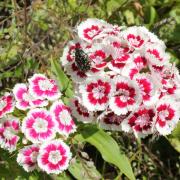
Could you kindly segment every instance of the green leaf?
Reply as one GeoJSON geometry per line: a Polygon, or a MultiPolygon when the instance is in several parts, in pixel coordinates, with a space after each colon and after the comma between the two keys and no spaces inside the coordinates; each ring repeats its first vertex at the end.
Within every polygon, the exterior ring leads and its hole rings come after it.
{"type": "Polygon", "coordinates": [[[168,140],[174,148],[176,150],[180,153],[180,140],[177,138],[168,138],[168,140]]]}
{"type": "Polygon", "coordinates": [[[179,34],[180,30],[180,24],[177,24],[171,33],[171,35],[168,40],[174,43],[180,43],[180,38],[179,34]]]}
{"type": "Polygon", "coordinates": [[[68,0],[68,4],[73,8],[71,9],[75,9],[78,5],[77,6],[77,1],[75,0],[68,0]]]}
{"type": "Polygon", "coordinates": [[[144,19],[146,24],[150,24],[151,25],[156,22],[158,16],[156,11],[154,7],[152,6],[146,6],[144,12],[145,10],[145,15],[144,19]]]}
{"type": "Polygon", "coordinates": [[[72,178],[65,172],[62,173],[58,175],[52,174],[51,177],[52,179],[57,180],[72,180],[72,178]]]}
{"type": "Polygon", "coordinates": [[[128,25],[130,25],[135,24],[135,20],[133,12],[129,10],[125,10],[124,13],[123,13],[126,19],[128,25]]]}
{"type": "Polygon", "coordinates": [[[55,74],[58,81],[59,87],[62,92],[64,92],[67,97],[71,97],[73,96],[72,85],[70,80],[63,71],[60,65],[60,63],[59,63],[55,60],[51,59],[51,68],[53,73],[55,74]]]}
{"type": "Polygon", "coordinates": [[[97,171],[95,166],[94,166],[93,162],[89,162],[82,159],[81,160],[76,158],[75,162],[71,163],[70,167],[68,169],[69,171],[76,179],[81,180],[97,180],[101,179],[101,174],[97,171]]]}
{"type": "Polygon", "coordinates": [[[129,179],[134,180],[135,178],[132,170],[131,165],[126,155],[121,152],[118,145],[114,139],[112,137],[102,130],[97,128],[97,127],[92,125],[88,125],[84,127],[85,128],[81,131],[81,135],[78,135],[75,137],[77,141],[83,141],[87,142],[91,144],[97,148],[101,154],[104,160],[115,165],[119,168],[121,172],[125,174],[129,179]]]}
{"type": "Polygon", "coordinates": [[[127,1],[125,0],[109,0],[108,2],[107,0],[106,8],[107,6],[107,11],[109,16],[120,7],[127,1]]]}
{"type": "Polygon", "coordinates": [[[172,135],[169,135],[167,139],[168,139],[168,140],[174,148],[175,149],[180,153],[180,123],[178,123],[178,124],[171,134],[172,135]]]}
{"type": "Polygon", "coordinates": [[[179,122],[176,127],[173,131],[171,135],[174,137],[179,139],[180,141],[180,122],[179,122]]]}
{"type": "Polygon", "coordinates": [[[180,8],[179,10],[180,2],[178,5],[177,3],[177,7],[176,5],[170,12],[169,15],[174,18],[177,23],[180,24],[180,8]]]}

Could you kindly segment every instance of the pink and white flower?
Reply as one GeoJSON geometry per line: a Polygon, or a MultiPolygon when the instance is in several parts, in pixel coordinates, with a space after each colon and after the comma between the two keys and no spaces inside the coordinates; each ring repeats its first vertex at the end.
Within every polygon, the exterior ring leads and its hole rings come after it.
{"type": "Polygon", "coordinates": [[[118,115],[122,115],[126,114],[130,111],[134,111],[137,108],[141,101],[140,91],[136,83],[136,82],[122,76],[116,76],[114,79],[115,87],[116,85],[116,90],[114,94],[110,99],[109,106],[112,111],[116,114],[118,115]]]}
{"type": "Polygon", "coordinates": [[[107,63],[105,60],[106,60],[107,57],[108,59],[108,55],[105,50],[103,50],[102,46],[97,43],[91,48],[91,49],[89,53],[89,58],[91,61],[93,68],[101,69],[106,67],[107,63]]]}
{"type": "Polygon", "coordinates": [[[98,117],[99,121],[99,126],[104,129],[107,130],[121,131],[121,124],[123,120],[127,118],[128,114],[124,115],[117,115],[113,112],[112,111],[108,111],[103,113],[98,117]]]}
{"type": "Polygon", "coordinates": [[[155,115],[155,112],[153,108],[141,107],[136,111],[128,118],[124,121],[122,122],[121,127],[122,125],[122,130],[126,132],[130,132],[132,130],[134,133],[136,137],[144,137],[148,135],[148,134],[152,134],[153,130],[152,132],[153,119],[155,115]]]}
{"type": "Polygon", "coordinates": [[[111,60],[109,64],[108,65],[109,69],[110,69],[118,73],[122,73],[123,70],[129,63],[132,64],[131,57],[129,54],[123,54],[123,55],[118,57],[118,58],[111,60]]]}
{"type": "Polygon", "coordinates": [[[49,174],[54,173],[54,174],[58,174],[62,172],[68,168],[70,159],[71,159],[72,154],[71,154],[69,146],[68,146],[63,142],[60,140],[52,140],[54,141],[47,142],[43,144],[40,148],[39,154],[38,157],[38,165],[40,168],[41,169],[49,174]]]}
{"type": "Polygon", "coordinates": [[[147,68],[147,62],[146,58],[139,53],[135,53],[134,55],[133,53],[133,60],[136,65],[136,66],[139,71],[143,69],[147,68]]]}
{"type": "Polygon", "coordinates": [[[81,48],[82,45],[80,44],[83,42],[79,41],[70,41],[64,49],[63,54],[63,55],[60,60],[63,66],[65,66],[69,64],[70,62],[70,64],[74,62],[75,60],[75,49],[77,48],[81,48]]]}
{"type": "Polygon", "coordinates": [[[94,114],[92,111],[88,111],[87,108],[84,107],[79,101],[80,100],[73,98],[75,99],[72,99],[70,107],[72,111],[72,115],[78,120],[76,121],[80,121],[84,123],[93,123],[95,119],[94,114]]]}
{"type": "Polygon", "coordinates": [[[77,32],[79,37],[84,40],[88,42],[92,42],[95,37],[99,35],[103,30],[104,27],[109,25],[105,22],[105,21],[97,19],[90,18],[88,19],[80,24],[80,25],[77,26],[77,32]]]}
{"type": "Polygon", "coordinates": [[[5,93],[4,95],[0,97],[0,118],[4,116],[6,114],[13,112],[14,108],[14,100],[12,95],[8,93],[5,93]]]}
{"type": "Polygon", "coordinates": [[[114,85],[111,83],[109,78],[108,77],[104,77],[96,76],[98,77],[94,77],[87,79],[85,83],[80,85],[79,90],[82,95],[82,98],[83,104],[89,111],[93,111],[104,110],[108,106],[110,95],[111,97],[113,90],[114,92],[114,85]]]}
{"type": "Polygon", "coordinates": [[[34,143],[38,143],[48,141],[46,140],[51,140],[55,137],[57,130],[57,124],[54,120],[51,115],[47,110],[41,108],[37,108],[29,111],[27,115],[24,119],[22,123],[22,131],[27,139],[34,143]]]}
{"type": "Polygon", "coordinates": [[[17,158],[17,163],[21,166],[22,166],[25,171],[30,172],[36,169],[37,169],[37,157],[39,153],[39,146],[34,144],[33,145],[25,146],[23,149],[19,150],[17,158]]]}
{"type": "Polygon", "coordinates": [[[128,54],[130,51],[128,44],[128,42],[120,37],[111,36],[107,36],[107,37],[103,39],[102,44],[103,48],[107,54],[112,56],[112,59],[118,59],[118,58],[128,54]]]}
{"type": "Polygon", "coordinates": [[[48,104],[48,102],[44,100],[38,99],[37,99],[31,95],[26,84],[22,83],[19,83],[18,85],[17,83],[13,89],[13,93],[16,100],[16,107],[19,109],[24,110],[28,109],[32,107],[40,107],[47,106],[48,104]]]}
{"type": "Polygon", "coordinates": [[[61,134],[68,136],[70,134],[76,131],[76,127],[70,113],[70,109],[66,106],[64,105],[62,101],[57,101],[53,103],[50,109],[51,114],[55,122],[56,121],[58,125],[58,133],[61,134]]]}
{"type": "Polygon", "coordinates": [[[47,99],[52,101],[58,99],[61,95],[61,94],[58,89],[58,87],[55,81],[56,80],[48,79],[46,76],[42,74],[34,74],[29,80],[29,85],[30,83],[29,89],[30,93],[35,97],[38,99],[47,99]]]}
{"type": "Polygon", "coordinates": [[[96,35],[94,39],[97,40],[102,40],[107,37],[111,36],[115,37],[118,36],[122,28],[116,25],[113,26],[113,25],[105,23],[107,24],[105,25],[106,27],[102,29],[102,30],[97,36],[96,35]]]}
{"type": "Polygon", "coordinates": [[[179,106],[178,103],[173,100],[171,96],[165,96],[159,101],[156,107],[156,115],[154,119],[155,123],[155,126],[158,132],[162,135],[166,135],[170,134],[177,124],[179,120],[180,116],[179,110],[179,106]]]}
{"type": "Polygon", "coordinates": [[[87,78],[87,76],[85,72],[80,71],[76,64],[77,63],[73,63],[71,64],[66,66],[65,69],[68,75],[69,74],[70,75],[72,79],[76,82],[81,82],[87,78]]]}
{"type": "Polygon", "coordinates": [[[149,74],[140,74],[136,75],[134,79],[136,80],[139,86],[141,92],[140,92],[142,96],[143,104],[148,106],[154,104],[155,104],[158,99],[158,97],[159,95],[154,86],[153,80],[149,74]]]}
{"type": "MultiPolygon", "coordinates": [[[[154,115],[146,119],[146,123],[150,123],[147,129],[147,124],[138,124],[140,118],[146,116],[147,118],[152,110],[156,117],[158,113],[156,108],[159,103],[167,96],[175,101],[178,107],[180,99],[180,76],[178,70],[171,64],[169,55],[166,51],[166,45],[156,35],[150,32],[147,28],[139,26],[126,27],[108,24],[104,21],[96,19],[88,19],[77,26],[77,41],[71,41],[65,49],[62,58],[62,63],[67,72],[71,77],[75,86],[76,98],[71,102],[73,116],[84,123],[88,122],[92,123],[97,122],[102,127],[109,130],[121,130],[121,126],[127,127],[128,131],[134,132],[136,136],[141,137],[145,136],[150,133],[153,133],[159,131],[161,135],[165,131],[170,132],[174,127],[170,122],[176,122],[174,121],[158,121],[159,123],[152,122],[152,118],[155,119],[154,115]],[[75,48],[80,48],[87,54],[91,68],[86,72],[81,72],[75,60],[75,48]],[[93,120],[98,118],[99,121],[93,120]],[[130,123],[127,121],[131,118],[130,123]],[[135,113],[138,117],[134,117],[135,113]],[[167,125],[162,126],[163,123],[167,125]]],[[[175,114],[180,110],[177,107],[175,114]]]]}
{"type": "Polygon", "coordinates": [[[135,75],[137,75],[139,72],[139,70],[135,63],[132,61],[130,62],[129,62],[124,66],[122,70],[121,75],[127,77],[131,79],[133,79],[135,75]]]}
{"type": "Polygon", "coordinates": [[[17,135],[20,129],[20,124],[19,119],[13,116],[9,115],[9,116],[4,117],[1,119],[0,120],[0,147],[9,151],[10,152],[12,152],[16,150],[17,143],[19,139],[19,136],[17,135]]]}
{"type": "Polygon", "coordinates": [[[130,47],[132,47],[136,49],[140,49],[144,47],[144,45],[148,40],[147,35],[146,35],[143,27],[140,27],[135,26],[127,28],[122,34],[124,35],[122,35],[124,38],[125,39],[129,42],[130,47]]]}
{"type": "Polygon", "coordinates": [[[159,45],[154,44],[150,43],[147,43],[145,51],[145,57],[151,65],[155,65],[159,66],[166,65],[168,63],[169,59],[169,56],[166,52],[165,54],[165,49],[163,48],[159,45]]]}

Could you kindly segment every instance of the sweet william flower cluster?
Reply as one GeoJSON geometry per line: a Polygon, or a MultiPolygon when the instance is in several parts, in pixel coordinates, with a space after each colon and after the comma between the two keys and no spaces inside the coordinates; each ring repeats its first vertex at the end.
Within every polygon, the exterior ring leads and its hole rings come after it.
{"type": "Polygon", "coordinates": [[[170,134],[177,124],[179,120],[180,112],[180,101],[179,97],[180,87],[180,78],[178,70],[174,65],[170,63],[170,59],[169,55],[166,51],[166,47],[163,41],[144,27],[140,26],[135,26],[127,28],[109,24],[104,21],[96,19],[88,19],[76,27],[76,38],[68,43],[64,50],[63,55],[60,60],[64,68],[73,80],[76,92],[76,96],[72,101],[71,107],[74,117],[85,123],[97,123],[103,128],[109,130],[123,131],[135,134],[136,137],[144,137],[155,132],[161,135],[166,135],[170,134]]]}
{"type": "Polygon", "coordinates": [[[66,139],[72,133],[76,131],[76,127],[70,113],[70,109],[60,100],[61,94],[55,81],[46,77],[44,74],[34,74],[28,81],[28,83],[20,83],[15,85],[12,93],[5,93],[0,99],[0,147],[11,152],[18,150],[17,160],[18,164],[23,167],[25,171],[29,172],[35,170],[35,169],[43,171],[47,173],[53,173],[58,174],[67,169],[72,155],[71,154],[69,146],[64,143],[62,139],[66,139]],[[19,111],[23,115],[22,119],[16,112],[19,111]]]}

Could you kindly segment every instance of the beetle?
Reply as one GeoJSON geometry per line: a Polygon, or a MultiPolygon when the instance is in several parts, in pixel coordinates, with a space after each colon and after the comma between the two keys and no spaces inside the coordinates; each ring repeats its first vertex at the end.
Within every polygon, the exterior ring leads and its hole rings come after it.
{"type": "Polygon", "coordinates": [[[89,71],[91,69],[91,65],[88,55],[80,48],[76,48],[75,51],[75,61],[76,65],[80,71],[85,72],[89,71]]]}

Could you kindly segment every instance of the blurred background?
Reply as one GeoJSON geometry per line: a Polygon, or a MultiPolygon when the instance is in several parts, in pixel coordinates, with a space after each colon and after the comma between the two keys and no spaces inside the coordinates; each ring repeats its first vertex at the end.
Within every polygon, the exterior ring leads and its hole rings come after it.
{"type": "MultiPolygon", "coordinates": [[[[0,94],[8,90],[13,87],[16,82],[24,82],[35,72],[42,72],[51,73],[50,62],[51,58],[58,61],[67,42],[72,39],[73,28],[79,23],[87,18],[92,17],[103,19],[110,23],[125,26],[141,25],[145,26],[157,35],[167,44],[167,50],[171,56],[171,61],[176,63],[180,68],[180,0],[139,0],[135,1],[131,0],[44,0],[1,0],[0,3],[0,94]]],[[[142,143],[142,147],[140,149],[134,137],[127,137],[123,135],[112,134],[122,148],[130,158],[137,179],[180,179],[180,165],[179,160],[180,142],[179,144],[180,134],[177,128],[171,136],[167,137],[150,137],[145,139],[142,143]]],[[[29,178],[30,176],[18,169],[14,168],[16,166],[8,155],[4,151],[0,150],[0,179],[18,179],[29,178]]],[[[105,179],[113,179],[116,175],[116,169],[107,164],[103,172],[105,179]]],[[[99,154],[95,154],[99,159],[96,165],[97,169],[101,171],[101,163],[102,159],[99,154]]],[[[94,158],[94,151],[93,147],[88,147],[86,151],[94,158]]]]}

